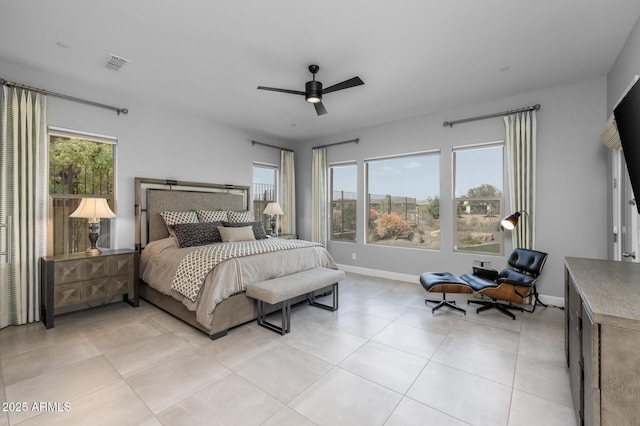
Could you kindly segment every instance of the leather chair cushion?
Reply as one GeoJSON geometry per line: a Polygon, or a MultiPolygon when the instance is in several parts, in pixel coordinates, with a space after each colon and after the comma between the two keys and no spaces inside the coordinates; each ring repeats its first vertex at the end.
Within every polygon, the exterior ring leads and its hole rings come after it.
{"type": "Polygon", "coordinates": [[[547,258],[547,253],[531,250],[522,249],[518,248],[513,250],[508,260],[509,265],[518,270],[525,271],[530,274],[539,275],[547,258]]]}
{"type": "Polygon", "coordinates": [[[472,291],[468,284],[455,275],[448,272],[428,272],[422,274],[420,277],[420,282],[424,289],[428,292],[457,293],[472,293],[472,291]]]}
{"type": "Polygon", "coordinates": [[[535,278],[531,276],[521,273],[517,271],[505,269],[500,274],[497,280],[498,283],[507,283],[518,286],[523,286],[528,287],[533,285],[535,278]]]}
{"type": "Polygon", "coordinates": [[[496,282],[476,275],[470,274],[463,274],[460,278],[466,282],[474,291],[480,291],[487,288],[494,288],[500,285],[496,282]]]}

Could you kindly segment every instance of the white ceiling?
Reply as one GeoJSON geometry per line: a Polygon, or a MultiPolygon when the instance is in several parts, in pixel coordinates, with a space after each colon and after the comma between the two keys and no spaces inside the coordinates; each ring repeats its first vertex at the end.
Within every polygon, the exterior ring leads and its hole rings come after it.
{"type": "Polygon", "coordinates": [[[535,90],[607,75],[640,13],[640,0],[315,0],[181,0],[13,0],[3,2],[0,12],[0,61],[76,81],[121,95],[123,100],[132,98],[168,105],[220,122],[247,129],[285,141],[305,140],[535,90]],[[365,85],[325,95],[323,102],[329,113],[319,117],[302,96],[255,90],[258,85],[301,90],[311,76],[307,68],[311,63],[321,66],[317,77],[326,87],[355,76],[363,78],[365,85]],[[109,52],[132,60],[117,73],[104,69],[109,52]]]}

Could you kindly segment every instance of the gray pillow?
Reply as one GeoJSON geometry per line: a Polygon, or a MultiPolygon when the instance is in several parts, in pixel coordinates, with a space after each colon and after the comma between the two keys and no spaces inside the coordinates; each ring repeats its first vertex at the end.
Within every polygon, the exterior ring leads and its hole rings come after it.
{"type": "Polygon", "coordinates": [[[265,231],[263,224],[258,221],[253,222],[222,222],[224,227],[241,227],[252,226],[254,236],[256,240],[264,239],[268,238],[265,231]]]}
{"type": "Polygon", "coordinates": [[[206,222],[204,223],[184,223],[171,225],[168,227],[172,230],[180,248],[210,244],[217,242],[223,242],[218,228],[223,223],[219,222],[206,222]]]}
{"type": "Polygon", "coordinates": [[[218,229],[222,237],[223,242],[255,241],[255,239],[252,228],[251,226],[239,227],[224,227],[220,226],[218,229]]]}

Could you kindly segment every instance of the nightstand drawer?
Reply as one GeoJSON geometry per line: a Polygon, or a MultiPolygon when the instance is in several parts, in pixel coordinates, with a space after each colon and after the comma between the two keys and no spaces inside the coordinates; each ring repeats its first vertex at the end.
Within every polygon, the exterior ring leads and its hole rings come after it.
{"type": "Polygon", "coordinates": [[[84,253],[43,257],[41,261],[41,317],[47,328],[53,327],[53,318],[58,308],[66,307],[65,311],[74,310],[73,305],[78,305],[78,309],[90,307],[88,302],[102,300],[109,302],[112,297],[121,295],[123,300],[135,307],[138,306],[138,283],[137,272],[138,254],[130,250],[104,250],[102,254],[95,256],[90,256],[84,253]],[[133,300],[129,300],[129,294],[133,294],[133,300]]]}
{"type": "Polygon", "coordinates": [[[68,306],[76,304],[81,303],[83,299],[83,283],[78,282],[76,283],[59,285],[55,287],[54,293],[55,307],[61,307],[68,306]]]}
{"type": "Polygon", "coordinates": [[[115,255],[108,258],[110,263],[109,276],[121,275],[131,275],[134,271],[134,261],[133,256],[126,254],[122,255],[115,255]]]}
{"type": "Polygon", "coordinates": [[[121,276],[117,276],[112,279],[111,284],[111,293],[115,295],[124,294],[130,293],[134,291],[134,281],[130,275],[123,275],[121,276]]]}

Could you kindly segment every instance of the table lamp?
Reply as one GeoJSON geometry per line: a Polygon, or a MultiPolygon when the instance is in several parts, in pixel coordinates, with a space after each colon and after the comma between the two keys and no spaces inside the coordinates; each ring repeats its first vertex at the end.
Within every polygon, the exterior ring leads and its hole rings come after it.
{"type": "Polygon", "coordinates": [[[276,231],[276,215],[283,215],[284,213],[280,206],[278,202],[271,202],[267,204],[263,214],[267,214],[271,216],[270,225],[271,223],[271,236],[277,236],[276,231]]]}
{"type": "Polygon", "coordinates": [[[101,254],[101,251],[95,246],[99,235],[98,233],[100,220],[102,218],[112,218],[116,216],[109,207],[105,198],[82,198],[79,207],[68,217],[79,218],[84,218],[88,219],[89,227],[90,231],[89,236],[91,243],[91,247],[86,250],[86,254],[92,256],[96,256],[101,254]]]}

